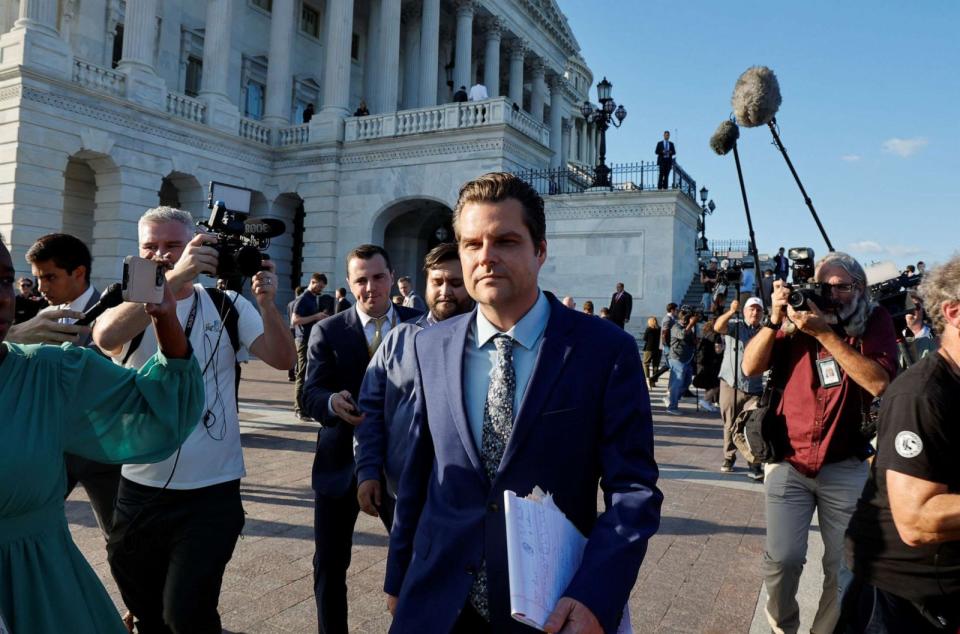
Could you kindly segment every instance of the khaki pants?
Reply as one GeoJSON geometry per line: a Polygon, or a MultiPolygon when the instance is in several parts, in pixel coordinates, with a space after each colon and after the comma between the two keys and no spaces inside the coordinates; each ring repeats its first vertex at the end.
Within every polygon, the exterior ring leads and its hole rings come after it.
{"type": "Polygon", "coordinates": [[[297,341],[297,358],[295,384],[295,395],[294,406],[295,414],[300,414],[302,407],[302,395],[305,382],[307,361],[307,352],[308,346],[305,340],[297,341]]]}
{"type": "Polygon", "coordinates": [[[815,478],[807,478],[786,462],[765,465],[765,487],[767,528],[766,547],[762,564],[768,596],[766,614],[769,625],[775,634],[796,634],[799,629],[799,605],[796,597],[806,555],[808,535],[814,509],[818,514],[820,535],[824,545],[822,564],[824,578],[817,612],[809,631],[813,634],[828,634],[833,632],[839,616],[841,590],[850,580],[851,574],[843,563],[843,539],[848,523],[867,478],[868,464],[855,457],[838,462],[824,465],[815,478]]]}
{"type": "Polygon", "coordinates": [[[737,449],[733,441],[734,423],[737,416],[748,404],[758,399],[760,395],[751,395],[740,390],[736,390],[736,410],[734,410],[734,388],[721,378],[720,383],[719,405],[723,424],[723,450],[724,460],[735,461],[737,449]]]}

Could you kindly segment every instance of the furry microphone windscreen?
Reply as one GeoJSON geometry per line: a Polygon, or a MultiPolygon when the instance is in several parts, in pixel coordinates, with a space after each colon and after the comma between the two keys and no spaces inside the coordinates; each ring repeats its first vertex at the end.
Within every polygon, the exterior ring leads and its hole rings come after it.
{"type": "Polygon", "coordinates": [[[729,120],[725,120],[720,124],[710,140],[710,147],[719,155],[725,155],[731,151],[735,145],[739,137],[739,127],[733,122],[729,120]]]}
{"type": "Polygon", "coordinates": [[[778,81],[773,71],[764,66],[754,66],[746,70],[737,80],[732,98],[733,111],[738,124],[747,127],[754,127],[764,125],[773,120],[782,101],[778,81]]]}

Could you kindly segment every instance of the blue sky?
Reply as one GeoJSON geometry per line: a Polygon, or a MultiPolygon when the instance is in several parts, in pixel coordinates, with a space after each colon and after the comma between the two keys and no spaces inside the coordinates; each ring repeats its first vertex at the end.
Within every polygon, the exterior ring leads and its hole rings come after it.
{"type": "MultiPolygon", "coordinates": [[[[767,65],[776,72],[784,99],[777,116],[782,140],[835,248],[853,253],[861,262],[892,260],[901,267],[918,260],[941,263],[960,248],[960,2],[941,0],[907,3],[884,0],[776,2],[686,0],[682,2],[559,0],[597,82],[605,75],[613,84],[613,98],[629,110],[622,128],[608,132],[608,160],[623,162],[654,160],[653,147],[667,129],[678,146],[678,163],[709,192],[718,209],[707,221],[707,236],[713,239],[748,237],[732,153],[720,158],[709,149],[708,141],[718,124],[730,115],[730,98],[737,76],[751,65],[767,65]]],[[[780,246],[812,246],[819,256],[827,251],[796,185],[767,128],[742,128],[739,148],[759,249],[770,253],[780,246]]]]}

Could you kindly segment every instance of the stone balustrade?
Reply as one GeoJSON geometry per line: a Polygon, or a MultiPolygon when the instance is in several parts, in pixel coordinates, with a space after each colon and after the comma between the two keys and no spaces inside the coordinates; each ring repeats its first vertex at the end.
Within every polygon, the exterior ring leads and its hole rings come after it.
{"type": "Polygon", "coordinates": [[[199,100],[178,93],[168,92],[166,100],[166,109],[169,114],[191,121],[199,123],[203,123],[206,104],[199,100]]]}
{"type": "Polygon", "coordinates": [[[79,59],[74,59],[73,81],[86,88],[119,96],[124,96],[126,76],[122,73],[92,64],[79,59]]]}
{"type": "Polygon", "coordinates": [[[277,143],[280,147],[284,147],[294,145],[301,145],[309,142],[309,124],[302,124],[293,126],[283,127],[277,129],[277,143]]]}
{"type": "Polygon", "coordinates": [[[482,101],[455,103],[370,116],[346,118],[345,127],[345,141],[350,142],[427,133],[444,130],[465,129],[496,125],[508,125],[545,146],[549,146],[549,131],[547,127],[522,111],[514,111],[508,99],[503,96],[482,101]]]}
{"type": "Polygon", "coordinates": [[[270,141],[271,131],[269,127],[255,120],[247,118],[240,118],[239,135],[242,138],[269,145],[270,141]]]}

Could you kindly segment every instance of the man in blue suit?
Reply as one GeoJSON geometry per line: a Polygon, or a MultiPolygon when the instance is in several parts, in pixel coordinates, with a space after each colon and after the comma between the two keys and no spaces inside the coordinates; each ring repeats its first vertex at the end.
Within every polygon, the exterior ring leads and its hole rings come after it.
{"type": "MultiPolygon", "coordinates": [[[[347,255],[347,280],[357,301],[354,307],[316,323],[309,334],[307,378],[303,394],[303,411],[322,425],[318,435],[311,482],[315,493],[315,537],[314,576],[319,630],[321,634],[347,633],[346,573],[350,563],[353,531],[359,511],[353,449],[353,429],[364,419],[356,408],[355,401],[369,360],[390,329],[400,323],[420,316],[417,311],[391,304],[389,293],[394,280],[388,253],[377,245],[361,245],[347,255]]],[[[388,531],[393,517],[393,500],[387,496],[379,513],[388,531]]]]}
{"type": "Polygon", "coordinates": [[[525,497],[536,485],[553,494],[556,504],[588,539],[582,563],[547,623],[547,632],[615,632],[644,556],[648,539],[658,528],[662,495],[656,487],[650,404],[635,340],[608,322],[567,310],[553,297],[538,289],[538,273],[546,258],[545,221],[542,199],[530,186],[512,175],[494,172],[464,185],[453,217],[466,286],[479,309],[418,332],[414,341],[417,358],[419,397],[391,535],[385,589],[394,620],[391,632],[532,632],[510,617],[503,496],[506,489],[525,497]],[[597,481],[604,492],[605,511],[597,516],[597,481]]]}

